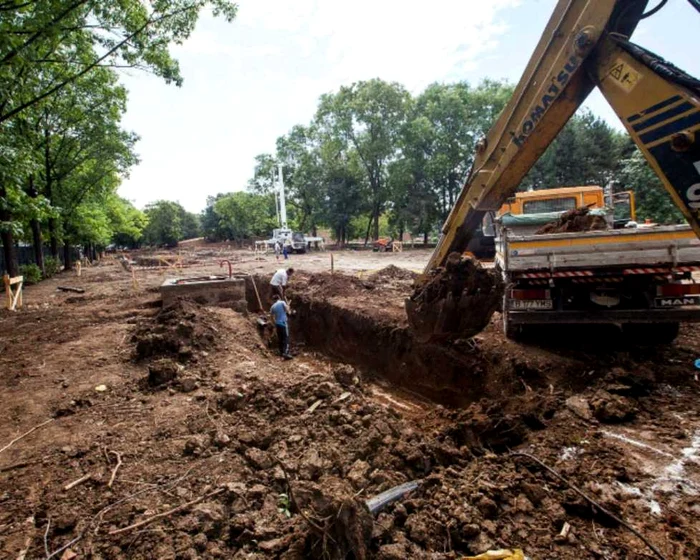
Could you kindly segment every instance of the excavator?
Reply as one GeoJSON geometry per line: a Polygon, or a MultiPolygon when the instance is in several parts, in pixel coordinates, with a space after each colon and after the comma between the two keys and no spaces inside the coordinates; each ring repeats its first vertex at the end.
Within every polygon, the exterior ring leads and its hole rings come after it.
{"type": "MultiPolygon", "coordinates": [[[[695,236],[700,237],[700,81],[629,39],[640,21],[657,13],[668,1],[662,0],[650,8],[650,0],[559,0],[539,42],[511,98],[490,131],[477,145],[473,163],[460,194],[442,228],[439,241],[412,296],[405,302],[409,323],[422,339],[455,335],[465,316],[482,315],[476,322],[481,330],[502,300],[494,295],[502,286],[490,285],[480,302],[473,289],[461,291],[459,283],[441,291],[431,284],[436,275],[448,268],[457,269],[472,238],[487,214],[494,213],[513,195],[524,177],[595,87],[599,88],[687,221],[695,236]]],[[[466,277],[478,270],[473,267],[463,275],[462,284],[472,282],[466,277]]],[[[699,13],[700,0],[687,0],[699,13]]]]}

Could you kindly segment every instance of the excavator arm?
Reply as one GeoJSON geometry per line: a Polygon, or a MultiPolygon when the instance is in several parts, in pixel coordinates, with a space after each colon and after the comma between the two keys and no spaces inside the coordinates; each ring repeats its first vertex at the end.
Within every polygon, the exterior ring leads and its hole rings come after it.
{"type": "Polygon", "coordinates": [[[462,252],[487,211],[497,211],[506,199],[513,195],[521,181],[592,91],[595,85],[584,64],[602,38],[611,33],[629,36],[635,28],[647,5],[647,0],[560,0],[557,5],[538,44],[510,100],[487,135],[478,145],[471,170],[456,202],[442,228],[440,240],[426,267],[426,272],[445,265],[448,255],[454,252],[462,252]]]}
{"type": "MultiPolygon", "coordinates": [[[[479,142],[472,166],[463,188],[442,229],[439,242],[427,265],[422,278],[424,285],[437,270],[447,266],[450,255],[462,253],[487,212],[497,210],[517,189],[523,178],[595,87],[599,87],[695,231],[700,237],[700,137],[700,106],[698,81],[627,40],[647,10],[648,0],[560,0],[509,102],[485,138],[479,142]]],[[[456,299],[453,289],[450,302],[426,301],[420,285],[407,304],[409,321],[421,337],[438,337],[460,322],[456,316],[470,311],[456,299]]]]}

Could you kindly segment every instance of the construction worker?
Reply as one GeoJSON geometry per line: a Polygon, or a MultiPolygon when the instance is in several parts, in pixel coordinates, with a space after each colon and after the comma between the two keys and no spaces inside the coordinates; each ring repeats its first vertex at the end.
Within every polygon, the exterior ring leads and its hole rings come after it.
{"type": "Polygon", "coordinates": [[[278,240],[275,240],[274,247],[274,253],[277,261],[279,261],[279,257],[281,252],[281,248],[280,244],[278,240]]]}
{"type": "Polygon", "coordinates": [[[283,246],[283,251],[284,259],[287,260],[288,258],[289,253],[293,250],[291,238],[289,237],[288,237],[284,239],[283,246]]]}
{"type": "Polygon", "coordinates": [[[278,294],[273,294],[273,304],[270,309],[270,314],[275,326],[278,340],[280,355],[286,360],[292,359],[289,349],[289,338],[288,317],[291,313],[290,309],[286,301],[282,300],[278,294]]]}
{"type": "Polygon", "coordinates": [[[280,299],[286,301],[286,289],[289,279],[294,273],[294,268],[289,268],[287,269],[280,269],[276,271],[271,280],[270,283],[272,295],[278,295],[280,299]]]}

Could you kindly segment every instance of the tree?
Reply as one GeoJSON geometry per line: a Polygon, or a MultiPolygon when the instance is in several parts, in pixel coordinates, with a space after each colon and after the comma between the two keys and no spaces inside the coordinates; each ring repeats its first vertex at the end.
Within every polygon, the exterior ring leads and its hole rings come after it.
{"type": "Polygon", "coordinates": [[[108,200],[105,209],[113,232],[111,237],[111,241],[120,247],[136,248],[143,237],[143,233],[147,223],[147,218],[145,213],[135,207],[132,203],[127,200],[115,195],[111,195],[108,200]]]}
{"type": "Polygon", "coordinates": [[[262,235],[270,235],[277,222],[273,196],[240,191],[225,195],[215,201],[214,206],[214,211],[219,221],[219,230],[224,239],[239,241],[262,235]]]}
{"type": "Polygon", "coordinates": [[[183,238],[183,229],[182,218],[184,210],[179,203],[163,200],[159,200],[146,206],[145,213],[148,222],[143,232],[143,238],[145,243],[154,246],[159,246],[163,245],[171,247],[176,246],[178,241],[183,238]]]}
{"type": "Polygon", "coordinates": [[[660,224],[676,224],[685,223],[685,218],[672,200],[661,181],[648,164],[641,152],[635,150],[633,154],[622,162],[622,168],[618,178],[622,190],[632,190],[635,196],[637,219],[643,221],[647,219],[660,224]]]}
{"type": "Polygon", "coordinates": [[[370,81],[355,83],[348,87],[341,87],[338,93],[322,95],[316,118],[316,122],[325,132],[348,143],[355,149],[361,163],[369,188],[371,199],[371,231],[373,239],[377,239],[379,235],[379,217],[382,213],[388,195],[387,180],[388,166],[398,155],[398,136],[405,121],[410,102],[410,94],[399,84],[375,79],[370,81]]]}
{"type": "Polygon", "coordinates": [[[25,2],[6,2],[2,9],[3,16],[0,22],[0,83],[4,84],[0,92],[0,124],[46,99],[100,67],[128,67],[145,69],[181,86],[182,80],[177,62],[169,55],[168,46],[172,43],[181,43],[192,33],[202,8],[211,7],[214,14],[232,21],[236,14],[237,6],[227,0],[162,0],[146,3],[136,0],[122,0],[118,2],[106,2],[99,0],[34,0],[25,2]]]}
{"type": "Polygon", "coordinates": [[[623,146],[622,135],[614,130],[601,119],[596,117],[588,110],[584,110],[571,118],[540,159],[533,167],[521,184],[520,190],[554,188],[566,186],[594,184],[604,186],[619,173],[623,146]]]}

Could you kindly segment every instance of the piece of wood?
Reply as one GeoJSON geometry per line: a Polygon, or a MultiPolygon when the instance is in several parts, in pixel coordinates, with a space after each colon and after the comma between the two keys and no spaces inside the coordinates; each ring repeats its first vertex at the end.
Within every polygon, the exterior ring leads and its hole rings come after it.
{"type": "Polygon", "coordinates": [[[330,254],[331,273],[332,275],[334,272],[334,256],[332,252],[330,254]]]}
{"type": "Polygon", "coordinates": [[[167,517],[173,514],[188,508],[206,499],[214,496],[223,492],[223,487],[201,496],[191,501],[159,514],[154,515],[146,519],[123,528],[113,530],[108,533],[110,535],[115,535],[130,531],[147,525],[153,522],[167,517]]]}
{"type": "Polygon", "coordinates": [[[303,413],[306,414],[310,414],[312,413],[321,405],[322,401],[321,399],[320,399],[316,401],[303,413]]]}
{"type": "Polygon", "coordinates": [[[10,277],[6,274],[2,276],[5,287],[6,299],[6,305],[7,309],[13,311],[22,306],[23,301],[22,296],[24,281],[24,276],[10,277]],[[12,286],[16,286],[17,287],[13,290],[12,286]]]}
{"type": "Polygon", "coordinates": [[[108,483],[108,487],[111,488],[115,479],[118,470],[122,464],[122,461],[121,456],[118,452],[112,451],[108,452],[114,454],[117,458],[117,463],[112,472],[110,479],[108,483]]]}
{"type": "Polygon", "coordinates": [[[64,486],[64,490],[66,491],[71,489],[80,484],[92,478],[92,473],[88,473],[82,477],[64,486]]]}
{"type": "Polygon", "coordinates": [[[36,430],[44,426],[49,423],[54,421],[54,419],[50,419],[38,425],[9,442],[9,443],[0,449],[0,453],[1,453],[13,445],[13,444],[22,439],[36,430]]]}
{"type": "Polygon", "coordinates": [[[57,290],[62,291],[78,293],[80,294],[85,293],[85,289],[81,288],[77,288],[68,286],[57,286],[57,290]]]}
{"type": "Polygon", "coordinates": [[[260,312],[264,312],[264,310],[259,293],[257,287],[255,280],[255,279],[252,274],[249,274],[250,277],[253,285],[254,290],[257,300],[259,307],[260,312]]]}

